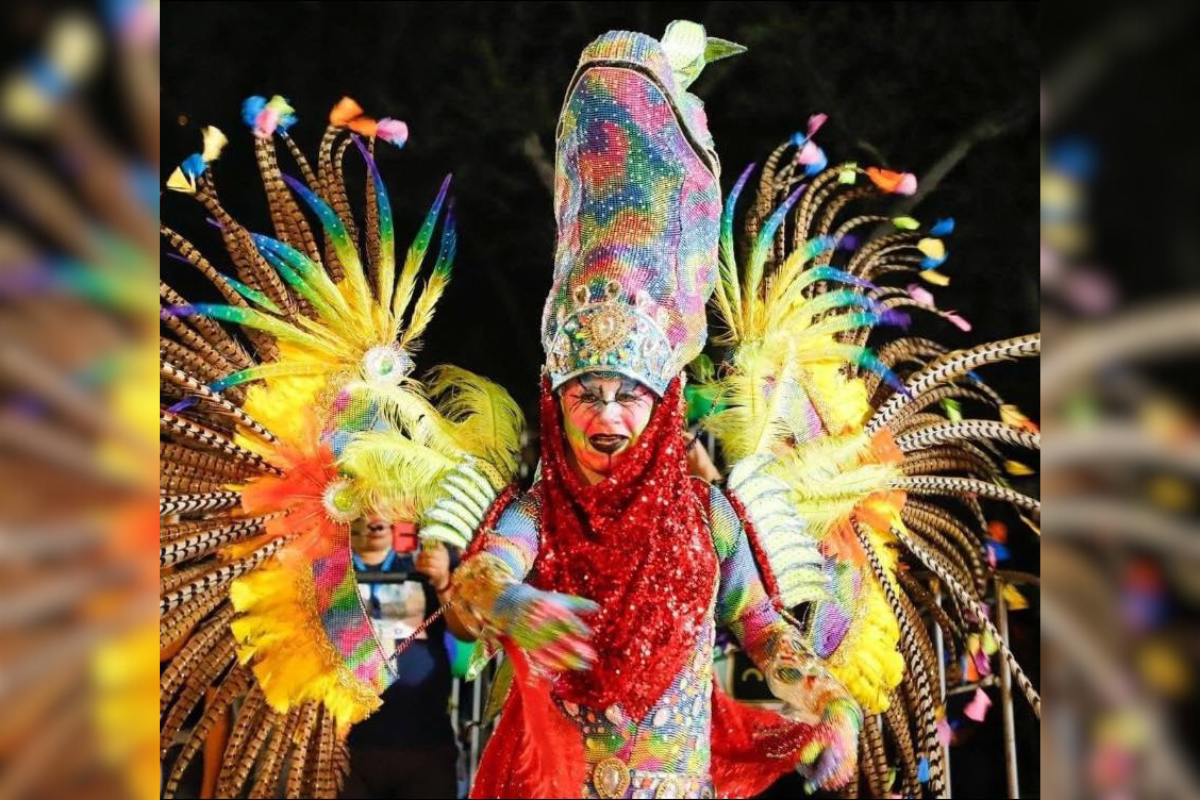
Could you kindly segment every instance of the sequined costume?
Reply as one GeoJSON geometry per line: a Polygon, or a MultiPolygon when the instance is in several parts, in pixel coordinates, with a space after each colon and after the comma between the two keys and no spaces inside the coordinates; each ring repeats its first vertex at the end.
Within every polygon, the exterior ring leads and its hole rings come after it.
{"type": "MultiPolygon", "coordinates": [[[[714,797],[710,766],[713,717],[712,694],[720,691],[713,679],[713,648],[716,625],[727,626],[764,672],[770,668],[774,654],[782,646],[800,649],[788,639],[796,634],[774,609],[758,575],[747,538],[734,509],[718,488],[703,486],[708,496],[712,546],[718,568],[707,572],[712,589],[705,611],[706,621],[696,637],[694,652],[663,694],[638,718],[633,718],[618,703],[602,710],[556,699],[556,704],[583,735],[588,774],[587,797],[714,797]]],[[[524,580],[537,560],[540,496],[537,486],[505,508],[479,554],[500,560],[516,580],[524,580]]],[[[745,796],[762,790],[763,786],[754,781],[729,788],[722,796],[745,796]]],[[[775,770],[767,770],[764,780],[769,783],[775,770]]]]}
{"type": "MultiPolygon", "coordinates": [[[[558,232],[554,280],[542,323],[547,359],[542,405],[542,480],[500,515],[493,531],[483,531],[456,580],[458,602],[485,632],[504,638],[510,585],[526,581],[536,589],[596,600],[600,608],[590,620],[598,661],[585,670],[555,675],[548,690],[556,708],[568,717],[584,745],[579,771],[587,797],[742,796],[759,792],[794,764],[812,739],[832,696],[849,696],[814,660],[764,591],[743,526],[723,493],[687,478],[683,442],[681,370],[702,350],[708,330],[704,311],[716,283],[720,204],[719,166],[700,103],[685,88],[670,63],[685,34],[704,36],[694,25],[679,24],[661,42],[629,31],[605,34],[586,48],[569,87],[558,129],[556,200],[558,232]],[[620,467],[597,486],[581,485],[563,453],[563,426],[553,391],[586,372],[624,375],[650,388],[662,398],[651,424],[620,467]],[[716,625],[728,626],[777,690],[788,679],[787,697],[800,721],[755,719],[762,745],[757,758],[731,760],[728,730],[744,730],[745,709],[713,698],[712,651],[716,625]],[[788,674],[784,662],[807,665],[788,674]]],[[[474,797],[541,796],[546,788],[512,764],[533,726],[506,708],[476,778],[474,797]]],[[[810,600],[821,596],[816,548],[797,543],[809,560],[810,600]]],[[[525,684],[522,704],[545,703],[525,684]]]]}
{"type": "Polygon", "coordinates": [[[250,97],[243,106],[268,200],[273,236],[247,231],[218,198],[213,167],[227,140],[213,127],[166,184],[200,203],[224,243],[223,271],[173,229],[162,228],[176,259],[211,280],[224,303],[193,304],[162,283],[160,514],[163,796],[173,796],[187,767],[208,747],[218,796],[334,796],[346,768],[345,733],[373,710],[395,674],[388,650],[374,637],[350,568],[348,522],[359,515],[421,518],[421,536],[466,548],[452,588],[452,611],[479,630],[475,674],[502,650],[503,706],[471,793],[480,797],[692,797],[752,795],[792,768],[813,788],[850,786],[866,795],[943,796],[945,710],[935,682],[939,668],[986,674],[996,653],[1039,716],[1041,699],[989,619],[995,566],[985,545],[992,507],[1009,504],[1034,531],[1041,507],[1004,478],[1028,470],[1005,451],[1041,445],[1036,424],[981,379],[987,364],[1039,355],[1036,334],[951,351],[929,338],[888,334],[906,324],[909,309],[969,332],[963,316],[937,307],[931,287],[944,286],[950,219],[929,225],[862,207],[917,188],[914,175],[845,161],[831,166],[816,140],[821,114],[734,182],[723,202],[721,168],[700,101],[687,89],[709,62],[743,51],[691,22],[673,22],[662,39],[616,30],[588,45],[568,86],[556,135],[555,211],[558,228],[552,286],[542,318],[541,460],[536,484],[522,492],[515,484],[523,416],[505,390],[450,365],[416,374],[416,349],[448,280],[457,237],[445,183],[401,259],[376,144],[404,144],[404,123],[370,117],[349,97],[335,105],[315,165],[288,135],[296,114],[284,97],[250,97]],[[589,375],[619,376],[653,393],[655,410],[628,454],[602,481],[583,483],[568,456],[558,392],[589,375]],[[722,694],[711,677],[716,628],[728,628],[762,672],[783,713],[741,705],[722,694]],[[700,407],[730,469],[720,489],[688,477],[683,439],[685,407],[700,407]],[[356,157],[367,175],[367,204],[357,215],[342,175],[356,157]],[[587,619],[593,651],[587,659],[560,644],[587,619]],[[943,631],[948,663],[938,664],[927,620],[943,631]]]}

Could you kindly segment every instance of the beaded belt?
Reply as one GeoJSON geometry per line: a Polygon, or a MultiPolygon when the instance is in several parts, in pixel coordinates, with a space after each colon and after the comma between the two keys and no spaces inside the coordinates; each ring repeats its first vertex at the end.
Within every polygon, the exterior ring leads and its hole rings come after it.
{"type": "Polygon", "coordinates": [[[623,760],[614,757],[603,760],[594,766],[592,773],[592,783],[598,795],[606,800],[625,798],[628,793],[631,798],[713,798],[714,793],[711,781],[708,777],[690,773],[656,772],[631,769],[623,760]]]}

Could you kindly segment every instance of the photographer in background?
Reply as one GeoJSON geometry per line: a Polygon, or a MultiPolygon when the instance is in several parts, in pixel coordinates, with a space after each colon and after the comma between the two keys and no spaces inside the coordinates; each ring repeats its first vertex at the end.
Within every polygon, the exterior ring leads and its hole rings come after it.
{"type": "MultiPolygon", "coordinates": [[[[383,707],[352,730],[348,743],[351,755],[350,773],[342,792],[344,798],[454,798],[457,794],[456,764],[458,752],[448,712],[452,681],[450,656],[446,641],[447,631],[466,642],[474,637],[442,616],[419,634],[396,661],[398,679],[382,694],[383,707]]],[[[359,581],[360,596],[374,624],[378,638],[389,651],[410,636],[445,601],[459,554],[436,542],[426,543],[418,552],[398,553],[394,548],[392,522],[371,517],[357,520],[350,528],[356,573],[402,573],[411,576],[407,581],[390,583],[359,581]]]]}

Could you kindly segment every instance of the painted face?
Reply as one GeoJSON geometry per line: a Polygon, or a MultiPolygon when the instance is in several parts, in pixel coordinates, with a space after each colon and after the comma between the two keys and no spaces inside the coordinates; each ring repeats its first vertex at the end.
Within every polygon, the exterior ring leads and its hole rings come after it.
{"type": "Polygon", "coordinates": [[[611,474],[634,445],[648,424],[655,408],[656,398],[652,391],[633,379],[610,373],[588,373],[570,381],[560,388],[559,395],[563,412],[565,433],[570,456],[589,485],[594,484],[611,474]]]}

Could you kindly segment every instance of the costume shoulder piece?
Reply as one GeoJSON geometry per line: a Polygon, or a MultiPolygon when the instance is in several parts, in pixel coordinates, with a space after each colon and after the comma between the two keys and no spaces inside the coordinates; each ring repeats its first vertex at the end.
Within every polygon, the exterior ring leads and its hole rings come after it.
{"type": "Polygon", "coordinates": [[[970,332],[970,324],[956,312],[937,308],[932,288],[947,285],[945,239],[955,228],[952,219],[926,227],[909,216],[891,216],[877,209],[891,197],[915,192],[914,175],[845,162],[832,167],[813,137],[826,118],[816,115],[805,130],[776,148],[756,177],[754,164],[738,178],[726,201],[721,228],[716,339],[729,348],[723,364],[698,369],[705,384],[695,389],[719,408],[706,422],[733,468],[728,485],[730,499],[742,515],[776,603],[804,633],[810,646],[851,691],[868,716],[861,754],[864,793],[943,796],[946,787],[939,732],[947,723],[938,699],[936,652],[921,614],[928,614],[946,635],[953,675],[961,653],[982,671],[990,670],[986,653],[1000,650],[1025,696],[1040,716],[1040,699],[988,617],[996,562],[989,560],[989,513],[996,504],[1010,504],[1036,533],[1039,502],[1010,488],[1008,476],[1030,473],[1009,451],[1040,446],[1037,426],[984,382],[979,370],[990,364],[1039,355],[1039,336],[1029,335],[952,350],[930,339],[888,333],[907,326],[909,312],[939,316],[951,331],[970,332]],[[753,179],[758,191],[745,212],[744,237],[735,243],[734,225],[742,192],[753,179]],[[949,597],[945,610],[933,599],[938,590],[949,597]]]}
{"type": "Polygon", "coordinates": [[[174,259],[204,274],[224,300],[222,304],[190,303],[163,280],[161,318],[160,644],[163,652],[161,745],[167,765],[165,795],[173,796],[185,769],[224,719],[233,717],[217,780],[219,795],[334,796],[347,762],[342,742],[350,726],[375,710],[395,674],[362,606],[351,562],[349,522],[368,513],[394,519],[417,519],[448,474],[467,463],[489,497],[514,478],[522,414],[506,392],[485,379],[454,367],[436,368],[419,381],[413,376],[416,346],[450,277],[457,241],[447,178],[398,265],[393,215],[374,152],[377,141],[403,146],[408,128],[397,120],[368,118],[353,100],[343,99],[332,111],[315,167],[288,134],[296,118],[286,99],[251,97],[243,106],[268,200],[273,236],[253,232],[240,225],[218,197],[212,165],[227,142],[221,131],[207,127],[202,151],[186,159],[168,180],[168,188],[194,197],[211,218],[226,252],[211,260],[175,231],[163,226],[174,259]],[[356,218],[342,175],[350,152],[368,174],[365,213],[356,218]],[[282,172],[277,142],[285,144],[298,176],[282,172]]]}

